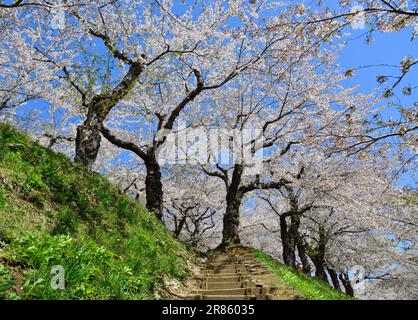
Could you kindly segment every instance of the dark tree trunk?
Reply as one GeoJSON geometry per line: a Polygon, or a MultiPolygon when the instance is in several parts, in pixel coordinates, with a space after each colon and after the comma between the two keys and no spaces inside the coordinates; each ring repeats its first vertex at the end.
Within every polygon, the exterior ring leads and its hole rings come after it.
{"type": "Polygon", "coordinates": [[[230,202],[227,203],[227,206],[223,221],[223,236],[222,245],[225,246],[229,244],[235,245],[240,244],[239,231],[239,221],[240,223],[239,211],[242,199],[242,195],[237,194],[235,198],[230,202]]]}
{"type": "Polygon", "coordinates": [[[193,232],[190,237],[190,243],[191,243],[193,247],[197,247],[198,244],[201,239],[199,237],[200,231],[200,227],[199,222],[194,221],[196,222],[192,223],[194,224],[194,228],[193,232]]]}
{"type": "Polygon", "coordinates": [[[341,289],[339,281],[338,276],[335,270],[331,268],[328,268],[328,272],[330,276],[332,283],[335,289],[341,291],[341,289]]]}
{"type": "Polygon", "coordinates": [[[107,129],[102,125],[100,124],[101,132],[105,138],[115,145],[126,150],[130,150],[139,156],[144,161],[146,169],[145,187],[146,195],[146,207],[149,211],[154,212],[159,220],[163,220],[163,187],[161,179],[161,169],[156,157],[155,148],[148,148],[146,153],[138,146],[130,142],[124,141],[116,137],[107,129]]]}
{"type": "Polygon", "coordinates": [[[280,229],[282,245],[282,255],[284,263],[288,266],[292,268],[296,268],[296,265],[295,242],[291,240],[290,227],[288,231],[286,216],[287,215],[281,215],[280,218],[280,229]]]}
{"type": "Polygon", "coordinates": [[[280,216],[280,228],[283,251],[282,255],[285,264],[290,267],[296,269],[296,248],[299,241],[300,235],[299,236],[300,216],[297,210],[297,206],[293,206],[293,210],[287,213],[280,216]],[[290,216],[290,225],[288,228],[286,218],[290,216]]]}
{"type": "Polygon", "coordinates": [[[315,257],[313,260],[315,267],[315,276],[320,279],[328,283],[329,283],[328,280],[326,272],[324,267],[324,263],[322,259],[319,257],[315,257]]]}
{"type": "Polygon", "coordinates": [[[178,238],[185,224],[185,222],[187,218],[187,216],[183,216],[178,224],[178,226],[176,223],[174,234],[175,238],[178,238]]]}
{"type": "Polygon", "coordinates": [[[325,269],[325,256],[326,244],[327,242],[325,229],[321,226],[319,228],[319,237],[318,246],[313,250],[309,250],[311,251],[310,256],[315,266],[315,276],[319,278],[328,283],[329,283],[327,275],[325,269]]]}
{"type": "Polygon", "coordinates": [[[226,198],[227,206],[225,214],[223,220],[223,237],[221,247],[240,244],[239,231],[239,221],[240,223],[239,211],[244,194],[239,188],[240,186],[243,169],[242,165],[236,163],[233,173],[232,177],[231,182],[228,189],[226,198]]]}
{"type": "Polygon", "coordinates": [[[311,272],[311,268],[306,251],[306,249],[304,245],[300,236],[299,235],[297,244],[298,254],[302,264],[303,272],[307,273],[305,274],[310,274],[311,272]]]}
{"type": "Polygon", "coordinates": [[[128,94],[141,74],[144,69],[143,63],[135,62],[130,65],[129,70],[118,85],[114,87],[110,93],[105,95],[99,94],[92,98],[91,102],[86,106],[88,110],[87,117],[84,123],[77,128],[76,149],[75,162],[83,164],[90,169],[93,165],[97,157],[100,148],[101,138],[99,127],[105,120],[108,114],[114,106],[128,94]]]}
{"type": "Polygon", "coordinates": [[[102,113],[98,112],[103,106],[95,100],[88,106],[89,111],[86,119],[83,124],[77,127],[76,146],[76,152],[74,161],[83,165],[90,169],[91,169],[96,160],[101,144],[101,137],[100,128],[107,114],[106,112],[102,111],[102,113]]]}
{"type": "Polygon", "coordinates": [[[151,157],[151,159],[145,162],[146,170],[145,188],[146,192],[146,208],[150,211],[154,212],[159,220],[162,220],[163,216],[163,186],[161,180],[161,172],[160,167],[158,163],[154,157],[151,157]]]}
{"type": "Polygon", "coordinates": [[[75,156],[74,161],[83,165],[90,169],[91,169],[93,165],[96,160],[100,147],[101,143],[101,136],[100,132],[96,126],[88,124],[90,122],[86,120],[84,124],[77,127],[76,146],[76,152],[75,156]]]}
{"type": "MultiPolygon", "coordinates": [[[[295,211],[295,212],[291,214],[290,219],[291,221],[290,226],[288,232],[288,243],[289,251],[291,252],[289,256],[292,259],[288,262],[290,262],[292,267],[295,268],[296,266],[296,249],[299,237],[300,216],[299,215],[297,211],[295,211]]],[[[297,209],[296,205],[294,209],[297,209]]]]}
{"type": "MultiPolygon", "coordinates": [[[[282,255],[285,264],[291,268],[296,269],[296,249],[300,241],[299,226],[300,228],[300,216],[302,212],[299,211],[298,194],[294,192],[293,188],[289,186],[285,186],[286,191],[287,189],[290,208],[290,210],[280,216],[280,228],[283,251],[282,255]],[[287,218],[290,217],[290,224],[288,227],[287,218]]],[[[305,269],[307,260],[301,259],[304,267],[305,269]]],[[[303,250],[301,258],[303,258],[303,250]]]]}
{"type": "Polygon", "coordinates": [[[354,297],[354,290],[351,284],[349,277],[347,273],[344,273],[339,275],[339,279],[340,279],[344,287],[345,291],[346,294],[350,296],[354,297]]]}

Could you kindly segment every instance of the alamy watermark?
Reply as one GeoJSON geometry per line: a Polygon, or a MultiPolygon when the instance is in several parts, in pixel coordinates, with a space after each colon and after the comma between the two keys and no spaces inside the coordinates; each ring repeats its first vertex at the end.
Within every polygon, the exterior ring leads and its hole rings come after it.
{"type": "Polygon", "coordinates": [[[54,265],[51,269],[51,279],[50,284],[52,289],[56,290],[61,289],[59,290],[64,290],[65,288],[65,271],[63,266],[59,265],[54,265]]]}
{"type": "Polygon", "coordinates": [[[65,29],[66,25],[65,16],[65,12],[62,8],[63,2],[62,0],[58,0],[55,4],[51,11],[52,18],[51,19],[50,25],[53,30],[61,30],[65,29]]]}
{"type": "Polygon", "coordinates": [[[365,29],[366,25],[366,21],[365,8],[361,5],[356,5],[352,7],[351,8],[351,13],[354,13],[354,16],[352,21],[351,22],[351,28],[355,30],[361,29],[365,29]]]}
{"type": "Polygon", "coordinates": [[[232,166],[236,164],[242,164],[246,169],[243,174],[250,175],[256,175],[261,173],[263,168],[263,149],[264,137],[262,128],[253,127],[249,127],[239,130],[229,130],[196,128],[186,127],[186,122],[180,122],[175,131],[167,131],[161,130],[156,137],[157,141],[164,141],[157,153],[160,165],[168,164],[211,165],[232,166]]]}
{"type": "Polygon", "coordinates": [[[350,269],[349,273],[352,274],[352,278],[350,282],[353,289],[356,290],[360,290],[360,291],[364,290],[366,284],[365,277],[365,269],[363,266],[359,265],[355,265],[350,269]]]}

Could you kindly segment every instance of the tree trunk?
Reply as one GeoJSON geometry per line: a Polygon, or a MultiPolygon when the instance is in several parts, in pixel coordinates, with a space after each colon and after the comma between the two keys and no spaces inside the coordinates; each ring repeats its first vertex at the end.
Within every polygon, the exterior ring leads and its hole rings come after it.
{"type": "Polygon", "coordinates": [[[174,233],[175,238],[178,238],[185,224],[185,222],[187,218],[187,216],[183,216],[178,224],[179,225],[176,225],[174,233]]]}
{"type": "Polygon", "coordinates": [[[311,272],[311,268],[306,251],[306,249],[304,245],[300,236],[299,235],[297,244],[298,254],[302,264],[303,272],[307,273],[305,274],[310,274],[311,272]]]}
{"type": "Polygon", "coordinates": [[[161,180],[161,172],[160,167],[156,159],[152,156],[151,160],[145,162],[146,170],[145,188],[146,192],[146,207],[149,211],[154,212],[159,220],[162,220],[163,216],[163,186],[161,180]]]}
{"type": "Polygon", "coordinates": [[[241,179],[243,171],[242,165],[236,164],[233,172],[231,182],[228,188],[227,193],[226,199],[227,205],[225,214],[223,220],[223,238],[220,247],[224,247],[230,245],[235,245],[240,244],[239,231],[239,221],[240,223],[239,211],[244,194],[239,188],[241,183],[241,179]]]}
{"type": "Polygon", "coordinates": [[[227,203],[227,206],[223,221],[223,233],[222,246],[231,245],[229,244],[235,245],[240,244],[239,231],[239,221],[240,223],[239,211],[242,199],[243,196],[237,195],[233,201],[227,203]]]}
{"type": "Polygon", "coordinates": [[[283,251],[282,255],[285,264],[290,267],[294,269],[296,268],[296,248],[299,241],[299,235],[300,217],[298,213],[296,208],[295,212],[289,211],[289,214],[283,215],[280,216],[280,228],[283,251]],[[286,217],[290,216],[290,225],[288,229],[287,224],[286,217]]]}
{"type": "Polygon", "coordinates": [[[86,106],[88,110],[87,117],[83,125],[81,125],[77,128],[76,149],[75,161],[91,168],[95,161],[100,147],[101,138],[98,126],[102,124],[113,107],[129,93],[144,70],[144,65],[140,61],[131,63],[128,71],[120,82],[107,94],[99,94],[94,96],[89,104],[86,106]]]}
{"type": "Polygon", "coordinates": [[[280,229],[282,245],[282,255],[284,263],[288,266],[292,268],[296,268],[296,257],[294,247],[289,233],[290,233],[288,229],[286,219],[286,215],[281,215],[280,218],[280,229]]]}
{"type": "MultiPolygon", "coordinates": [[[[288,236],[289,248],[291,253],[290,255],[292,267],[295,268],[296,266],[296,249],[299,237],[300,215],[299,217],[298,211],[295,211],[295,212],[291,214],[290,219],[291,221],[290,226],[288,232],[288,236]]],[[[295,209],[297,210],[297,208],[295,205],[295,209]]]]}
{"type": "Polygon", "coordinates": [[[84,124],[77,127],[76,146],[76,152],[75,156],[74,161],[81,164],[85,166],[90,170],[96,160],[100,147],[101,141],[101,136],[99,131],[97,127],[88,123],[91,122],[86,120],[84,124]]]}
{"type": "Polygon", "coordinates": [[[290,267],[294,269],[296,268],[296,257],[295,252],[296,251],[292,250],[291,245],[284,243],[283,248],[283,259],[285,264],[290,267]]]}
{"type": "Polygon", "coordinates": [[[326,282],[327,283],[329,283],[328,279],[324,266],[324,261],[318,256],[311,260],[313,260],[315,267],[315,276],[320,279],[326,282]]]}
{"type": "MultiPolygon", "coordinates": [[[[285,264],[291,268],[296,269],[296,249],[300,241],[299,226],[300,228],[300,214],[298,200],[298,194],[294,192],[293,188],[289,186],[285,186],[286,191],[287,189],[290,208],[290,210],[280,215],[280,229],[283,251],[282,255],[285,264]],[[290,224],[288,227],[286,218],[290,217],[290,224]]],[[[303,257],[304,250],[300,250],[299,254],[301,258],[303,265],[304,270],[309,266],[309,262],[307,265],[307,260],[303,257]]]]}
{"type": "Polygon", "coordinates": [[[346,294],[350,296],[354,297],[354,290],[351,284],[349,277],[347,273],[344,273],[339,275],[339,279],[340,279],[344,287],[345,291],[346,294]]]}
{"type": "Polygon", "coordinates": [[[319,239],[318,246],[311,252],[310,256],[315,266],[315,276],[321,279],[327,283],[329,283],[327,275],[325,269],[325,254],[327,239],[325,230],[323,226],[319,226],[319,239]]]}
{"type": "Polygon", "coordinates": [[[339,281],[338,276],[335,270],[331,268],[328,268],[328,272],[330,276],[332,283],[335,289],[341,291],[341,289],[339,281]]]}

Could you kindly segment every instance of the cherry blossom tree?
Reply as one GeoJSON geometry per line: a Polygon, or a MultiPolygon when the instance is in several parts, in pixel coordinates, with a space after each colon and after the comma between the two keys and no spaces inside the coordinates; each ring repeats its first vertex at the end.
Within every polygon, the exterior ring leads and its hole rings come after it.
{"type": "Polygon", "coordinates": [[[42,92],[42,71],[38,63],[29,64],[30,56],[28,49],[33,44],[28,41],[24,41],[20,35],[19,20],[12,12],[8,11],[1,12],[0,29],[2,36],[0,43],[0,111],[5,118],[13,112],[15,108],[31,100],[38,99],[42,92]]]}
{"type": "Polygon", "coordinates": [[[412,35],[413,39],[417,35],[418,29],[418,13],[416,1],[390,0],[362,0],[358,1],[346,0],[339,0],[340,10],[351,10],[347,12],[339,14],[343,16],[353,17],[357,19],[361,18],[365,19],[364,24],[367,25],[371,32],[378,30],[386,32],[393,32],[408,27],[412,27],[412,35]]]}
{"type": "Polygon", "coordinates": [[[304,272],[311,273],[311,263],[316,276],[351,295],[367,296],[376,287],[385,287],[385,283],[397,284],[403,290],[403,294],[408,295],[409,288],[405,283],[416,266],[408,257],[416,250],[416,241],[410,231],[416,227],[416,216],[410,205],[405,208],[405,201],[411,201],[414,195],[398,190],[389,189],[390,182],[389,176],[382,171],[378,161],[336,157],[319,157],[311,154],[300,159],[305,169],[297,182],[277,190],[259,193],[260,202],[257,211],[271,212],[270,214],[247,225],[253,232],[246,236],[257,235],[260,229],[269,233],[272,237],[281,239],[281,247],[276,249],[276,256],[279,248],[285,263],[294,268],[300,263],[304,272]],[[358,284],[353,281],[354,269],[357,265],[364,273],[358,284]],[[398,263],[400,268],[393,268],[393,263],[398,263]],[[398,276],[403,272],[404,277],[398,276]]]}
{"type": "Polygon", "coordinates": [[[31,1],[17,0],[10,3],[6,3],[5,1],[0,2],[0,8],[6,9],[19,8],[19,7],[32,6],[36,7],[37,6],[48,8],[52,7],[52,5],[47,1],[31,1]]]}
{"type": "MultiPolygon", "coordinates": [[[[416,145],[417,123],[416,102],[403,101],[402,96],[410,96],[417,86],[412,83],[403,84],[405,78],[418,64],[417,57],[409,55],[401,58],[398,67],[398,73],[383,73],[376,78],[382,97],[381,104],[386,104],[386,110],[392,110],[393,116],[389,119],[385,118],[381,112],[376,112],[373,119],[373,126],[363,134],[347,137],[350,141],[342,151],[351,154],[359,153],[368,148],[378,149],[392,158],[396,157],[399,161],[393,172],[395,182],[402,172],[416,172],[416,145]]],[[[345,21],[355,29],[363,29],[367,43],[372,44],[373,40],[373,35],[376,31],[389,32],[397,32],[403,30],[411,31],[411,44],[415,40],[418,30],[418,14],[416,1],[378,0],[363,0],[359,1],[341,0],[337,6],[324,2],[324,8],[328,15],[327,19],[345,21]]],[[[383,67],[379,66],[367,66],[353,67],[345,72],[351,77],[358,70],[364,68],[383,67]]],[[[317,20],[313,19],[311,23],[321,23],[321,19],[317,20]]]]}
{"type": "MultiPolygon", "coordinates": [[[[112,116],[129,118],[131,123],[136,120],[142,127],[143,122],[148,123],[145,134],[140,138],[141,144],[135,143],[127,137],[132,136],[132,130],[123,130],[128,133],[114,134],[124,128],[124,124],[119,122],[114,130],[103,124],[98,126],[105,138],[117,146],[133,152],[143,160],[147,171],[146,182],[147,208],[155,212],[157,216],[162,217],[163,191],[161,180],[161,170],[158,160],[158,152],[167,141],[167,135],[173,131],[174,126],[182,117],[186,119],[191,115],[196,117],[188,122],[193,126],[202,118],[209,124],[213,116],[207,112],[199,115],[195,110],[210,110],[217,92],[226,92],[234,85],[234,80],[239,78],[249,82],[257,70],[273,63],[273,52],[285,52],[306,36],[304,28],[284,27],[278,28],[278,22],[284,24],[295,17],[295,7],[289,5],[283,9],[273,4],[265,4],[258,6],[245,2],[225,2],[220,1],[197,10],[193,6],[180,16],[166,15],[169,5],[159,4],[158,14],[152,19],[163,19],[153,23],[154,28],[159,25],[163,33],[169,29],[170,36],[161,37],[161,32],[156,33],[157,41],[163,41],[159,46],[168,50],[157,69],[149,68],[143,72],[147,82],[133,91],[131,98],[141,103],[134,105],[120,106],[120,110],[114,109],[112,116]],[[281,12],[279,16],[270,15],[265,21],[257,19],[258,15],[271,10],[281,12]],[[176,49],[174,57],[170,55],[174,40],[185,44],[179,46],[188,48],[185,50],[176,49]],[[231,18],[238,18],[240,22],[235,25],[230,23],[231,18]],[[171,32],[179,32],[172,36],[171,32]]],[[[339,26],[332,23],[322,30],[312,30],[319,34],[312,35],[312,39],[320,38],[338,30],[339,26]]],[[[305,43],[304,46],[315,46],[314,39],[312,43],[305,43]]]]}
{"type": "MultiPolygon", "coordinates": [[[[207,175],[222,179],[225,183],[227,208],[224,218],[223,243],[239,243],[239,210],[245,194],[262,189],[280,189],[286,185],[290,185],[302,175],[304,168],[295,166],[294,156],[307,150],[308,146],[323,145],[328,149],[340,142],[333,137],[336,131],[343,136],[355,132],[362,132],[365,127],[365,119],[373,103],[366,95],[353,95],[351,89],[342,90],[338,83],[343,78],[333,66],[333,54],[324,48],[321,54],[317,50],[305,51],[298,48],[297,44],[304,48],[307,42],[311,44],[315,40],[310,36],[293,45],[294,52],[288,55],[280,53],[275,57],[280,63],[269,69],[267,73],[261,73],[252,77],[251,84],[243,82],[237,84],[235,90],[227,93],[217,104],[219,106],[228,105],[228,110],[223,110],[219,126],[225,130],[245,131],[248,123],[255,122],[260,129],[263,140],[261,147],[263,151],[263,170],[252,177],[245,175],[246,165],[238,162],[228,166],[217,165],[202,168],[207,175]],[[321,68],[321,73],[316,73],[316,68],[321,68]]],[[[324,42],[318,41],[319,48],[324,42]]]]}
{"type": "Polygon", "coordinates": [[[168,227],[173,230],[175,237],[179,238],[199,249],[203,250],[215,247],[214,243],[219,241],[222,214],[224,207],[220,182],[199,173],[196,168],[185,166],[175,166],[169,169],[168,177],[164,182],[164,187],[166,198],[164,207],[165,215],[165,222],[168,227]]]}

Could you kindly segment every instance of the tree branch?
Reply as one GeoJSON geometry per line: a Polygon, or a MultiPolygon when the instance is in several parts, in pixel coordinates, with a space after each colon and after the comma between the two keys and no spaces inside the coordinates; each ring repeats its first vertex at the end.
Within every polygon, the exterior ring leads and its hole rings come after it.
{"type": "Polygon", "coordinates": [[[110,132],[110,130],[106,128],[103,124],[99,124],[99,129],[105,138],[110,142],[120,148],[134,152],[137,155],[144,161],[148,161],[148,156],[145,152],[141,150],[141,148],[134,144],[134,143],[126,141],[123,140],[118,138],[110,132]]]}
{"type": "Polygon", "coordinates": [[[279,189],[280,188],[287,184],[291,183],[292,182],[286,179],[282,178],[277,181],[267,183],[255,182],[240,187],[239,190],[245,193],[255,190],[256,190],[279,189]]]}

